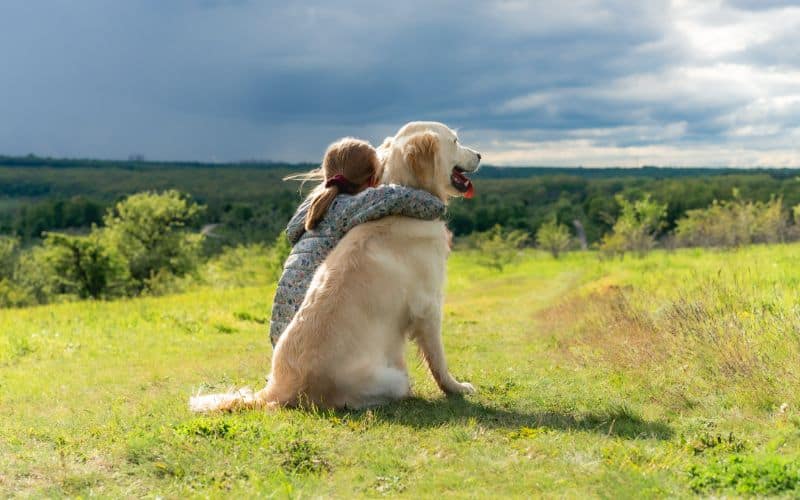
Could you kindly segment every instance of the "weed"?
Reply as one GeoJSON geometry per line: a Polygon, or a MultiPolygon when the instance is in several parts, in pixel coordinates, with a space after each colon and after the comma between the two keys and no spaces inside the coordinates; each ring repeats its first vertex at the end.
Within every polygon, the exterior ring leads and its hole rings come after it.
{"type": "Polygon", "coordinates": [[[180,435],[187,436],[199,436],[209,438],[233,438],[237,433],[237,427],[234,420],[220,417],[215,418],[199,417],[183,423],[175,427],[175,432],[180,435]]]}
{"type": "Polygon", "coordinates": [[[318,474],[330,470],[331,466],[317,445],[306,439],[299,438],[291,441],[282,447],[281,451],[283,458],[281,462],[281,466],[287,473],[296,474],[318,474]]]}
{"type": "Polygon", "coordinates": [[[509,433],[509,439],[527,439],[534,438],[540,435],[544,432],[544,428],[532,428],[523,426],[516,430],[509,433]]]}
{"type": "Polygon", "coordinates": [[[21,358],[26,356],[34,352],[34,348],[27,337],[18,337],[14,336],[9,338],[10,346],[10,353],[12,359],[17,358],[21,358]]]}
{"type": "Polygon", "coordinates": [[[237,320],[241,321],[245,321],[254,322],[260,324],[266,324],[270,321],[265,317],[256,316],[246,311],[238,311],[234,312],[234,316],[237,320]]]}
{"type": "Polygon", "coordinates": [[[212,325],[217,332],[225,334],[229,334],[236,333],[238,330],[235,328],[225,324],[221,323],[215,323],[212,325]]]}
{"type": "Polygon", "coordinates": [[[714,434],[708,433],[704,433],[693,437],[688,440],[685,445],[693,454],[698,455],[712,450],[721,453],[739,453],[746,450],[747,446],[745,442],[740,439],[731,432],[727,436],[718,433],[714,434]]]}
{"type": "Polygon", "coordinates": [[[375,480],[374,487],[375,491],[382,494],[395,493],[400,493],[405,491],[406,487],[401,477],[396,475],[394,476],[377,476],[375,480]]]}

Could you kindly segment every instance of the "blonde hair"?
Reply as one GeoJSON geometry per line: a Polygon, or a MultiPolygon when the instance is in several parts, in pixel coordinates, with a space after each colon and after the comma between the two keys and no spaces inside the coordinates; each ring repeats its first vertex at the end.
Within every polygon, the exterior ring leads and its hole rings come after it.
{"type": "Polygon", "coordinates": [[[381,166],[376,150],[368,142],[348,137],[339,140],[328,147],[325,153],[321,167],[310,172],[286,177],[285,180],[300,180],[304,182],[310,180],[323,180],[311,193],[312,200],[306,215],[305,224],[305,230],[313,230],[323,217],[338,194],[343,193],[353,194],[362,190],[371,179],[379,177],[381,166]]]}

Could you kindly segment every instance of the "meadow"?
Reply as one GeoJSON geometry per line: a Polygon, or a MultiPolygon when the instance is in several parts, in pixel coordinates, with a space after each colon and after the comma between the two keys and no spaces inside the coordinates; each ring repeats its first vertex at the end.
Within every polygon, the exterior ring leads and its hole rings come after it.
{"type": "Polygon", "coordinates": [[[420,361],[410,363],[415,397],[371,410],[342,412],[287,410],[204,416],[189,414],[186,401],[192,393],[263,384],[271,355],[266,326],[274,286],[257,255],[226,267],[212,261],[202,271],[206,283],[181,294],[104,302],[86,301],[0,311],[0,493],[4,496],[200,497],[247,496],[302,497],[434,496],[685,497],[696,495],[774,495],[794,497],[800,494],[800,359],[799,244],[746,247],[723,251],[692,249],[653,252],[642,258],[602,259],[595,252],[572,252],[558,260],[528,248],[501,271],[480,266],[475,251],[457,251],[450,257],[444,323],[444,341],[454,376],[473,383],[479,393],[462,399],[442,396],[420,361]]]}

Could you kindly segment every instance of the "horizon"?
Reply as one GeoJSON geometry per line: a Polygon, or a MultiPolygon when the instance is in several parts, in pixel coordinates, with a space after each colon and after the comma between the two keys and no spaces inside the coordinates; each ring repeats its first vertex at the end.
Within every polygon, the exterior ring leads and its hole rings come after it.
{"type": "Polygon", "coordinates": [[[10,0],[0,5],[0,56],[4,61],[4,99],[0,100],[0,150],[10,155],[76,158],[125,158],[136,155],[168,162],[232,163],[244,158],[280,163],[317,163],[327,145],[342,136],[356,136],[377,144],[410,120],[438,120],[458,129],[463,141],[481,151],[487,164],[512,167],[637,168],[643,165],[667,165],[676,168],[800,168],[800,6],[788,0],[655,1],[642,4],[609,0],[575,0],[552,10],[546,2],[505,1],[386,5],[376,6],[354,0],[331,4],[317,1],[296,5],[242,0],[118,3],[89,0],[76,4],[28,0],[10,0]]]}
{"type": "MultiPolygon", "coordinates": [[[[304,167],[318,165],[319,162],[309,161],[282,161],[254,159],[246,159],[222,161],[208,161],[185,159],[168,160],[145,158],[102,158],[80,157],[58,157],[40,156],[34,153],[29,153],[25,155],[11,155],[0,153],[0,162],[8,161],[17,162],[29,161],[38,163],[53,162],[64,162],[131,163],[145,165],[226,166],[271,166],[304,167]]],[[[766,166],[686,165],[652,165],[648,164],[624,166],[620,165],[601,165],[597,166],[575,165],[509,165],[487,164],[482,162],[475,174],[479,174],[481,169],[489,168],[498,169],[533,169],[576,170],[580,169],[593,170],[632,170],[655,169],[694,170],[735,170],[740,171],[755,170],[800,170],[800,166],[766,166]]],[[[19,167],[30,166],[23,163],[17,164],[6,164],[0,163],[0,168],[19,167]]]]}

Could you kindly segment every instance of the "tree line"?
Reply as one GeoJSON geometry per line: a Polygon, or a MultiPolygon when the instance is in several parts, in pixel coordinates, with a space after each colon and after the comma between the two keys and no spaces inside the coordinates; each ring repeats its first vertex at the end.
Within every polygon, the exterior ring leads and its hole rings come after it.
{"type": "MultiPolygon", "coordinates": [[[[105,212],[131,193],[175,189],[190,196],[206,208],[188,223],[194,230],[214,224],[214,236],[205,240],[203,251],[212,254],[229,245],[273,242],[301,200],[300,185],[282,180],[285,175],[309,169],[313,165],[253,164],[216,165],[184,163],[117,162],[42,159],[35,158],[17,158],[15,164],[9,165],[9,159],[0,158],[0,234],[18,237],[23,245],[35,243],[45,231],[88,232],[93,225],[102,226],[105,212]]],[[[474,176],[477,194],[472,200],[453,200],[448,210],[449,227],[459,237],[490,230],[496,225],[535,235],[541,226],[555,218],[589,245],[599,243],[623,210],[615,197],[620,195],[627,199],[638,199],[649,193],[654,200],[667,206],[659,234],[674,231],[678,220],[692,210],[734,200],[734,190],[741,199],[764,203],[779,196],[788,207],[800,204],[800,183],[796,170],[669,169],[655,168],[631,169],[595,169],[499,168],[485,167],[474,176]]]]}

